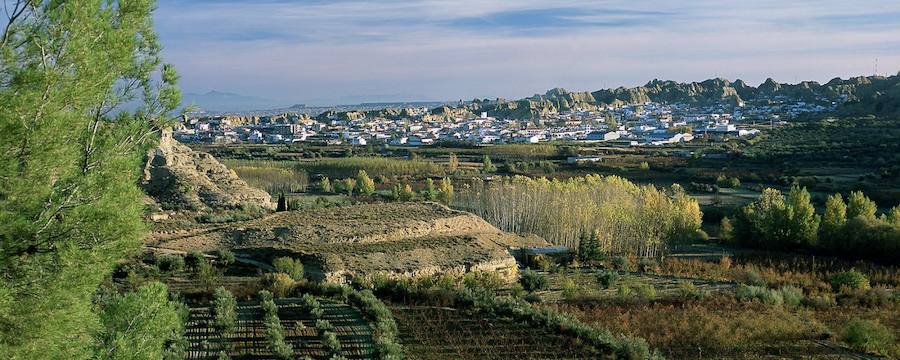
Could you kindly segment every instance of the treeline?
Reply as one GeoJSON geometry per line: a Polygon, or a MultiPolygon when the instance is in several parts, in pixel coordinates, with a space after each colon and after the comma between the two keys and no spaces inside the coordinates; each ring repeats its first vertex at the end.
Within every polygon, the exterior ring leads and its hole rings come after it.
{"type": "Polygon", "coordinates": [[[810,194],[806,189],[794,186],[786,196],[776,189],[765,189],[759,199],[738,211],[733,219],[725,217],[722,222],[722,237],[745,246],[770,250],[808,250],[821,251],[838,255],[897,263],[897,255],[900,250],[900,206],[896,206],[885,214],[877,215],[877,204],[860,192],[852,192],[846,200],[839,194],[828,196],[823,214],[817,214],[810,200],[810,194]]]}
{"type": "Polygon", "coordinates": [[[696,200],[690,197],[677,185],[669,189],[659,189],[653,186],[638,186],[621,177],[589,175],[565,180],[534,179],[518,176],[490,182],[475,182],[471,187],[459,192],[455,206],[473,212],[504,231],[519,233],[532,233],[543,237],[554,244],[577,248],[581,238],[588,234],[595,240],[598,251],[607,254],[634,254],[640,256],[657,256],[663,254],[671,242],[705,236],[700,229],[702,214],[696,200]]]}
{"type": "Polygon", "coordinates": [[[316,174],[317,173],[336,178],[353,176],[360,170],[364,170],[373,176],[378,177],[383,176],[387,177],[396,176],[444,176],[444,168],[432,162],[416,159],[408,160],[378,157],[351,157],[347,158],[326,159],[309,162],[297,162],[297,169],[316,174]]]}

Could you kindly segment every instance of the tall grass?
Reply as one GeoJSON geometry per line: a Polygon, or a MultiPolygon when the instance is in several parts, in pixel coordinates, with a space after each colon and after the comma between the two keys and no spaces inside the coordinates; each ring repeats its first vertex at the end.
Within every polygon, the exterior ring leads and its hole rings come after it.
{"type": "Polygon", "coordinates": [[[325,159],[307,162],[296,162],[296,169],[312,173],[321,174],[334,178],[354,177],[360,170],[364,170],[372,177],[385,176],[444,176],[444,171],[441,167],[429,161],[419,160],[411,160],[377,157],[350,157],[344,158],[325,159]]]}
{"type": "Polygon", "coordinates": [[[231,169],[234,170],[241,179],[247,182],[250,186],[265,190],[271,195],[276,196],[282,193],[288,193],[305,192],[308,186],[309,181],[307,173],[293,167],[291,162],[259,161],[235,160],[228,160],[223,162],[231,169]]]}

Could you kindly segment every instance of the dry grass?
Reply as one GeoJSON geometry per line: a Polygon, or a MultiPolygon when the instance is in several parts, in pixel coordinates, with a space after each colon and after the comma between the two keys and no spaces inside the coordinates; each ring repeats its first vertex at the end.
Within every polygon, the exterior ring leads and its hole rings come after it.
{"type": "Polygon", "coordinates": [[[822,323],[809,317],[807,313],[795,313],[776,307],[770,307],[757,303],[740,303],[727,295],[704,301],[671,304],[661,303],[595,306],[573,305],[558,305],[559,310],[575,314],[582,321],[608,329],[614,333],[644,337],[652,347],[662,350],[669,358],[694,358],[700,356],[731,356],[764,351],[770,344],[789,343],[801,340],[813,340],[821,338],[827,332],[822,323]]]}

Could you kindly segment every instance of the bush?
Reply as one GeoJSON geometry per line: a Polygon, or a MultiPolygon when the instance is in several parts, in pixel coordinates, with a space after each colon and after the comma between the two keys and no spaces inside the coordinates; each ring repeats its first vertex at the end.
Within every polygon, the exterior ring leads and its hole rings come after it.
{"type": "Polygon", "coordinates": [[[802,289],[792,286],[782,286],[779,291],[785,305],[790,307],[794,307],[799,306],[803,302],[804,298],[804,294],[802,289]]]}
{"type": "Polygon", "coordinates": [[[766,282],[758,272],[751,270],[746,270],[740,273],[738,277],[740,282],[750,285],[755,286],[765,286],[766,282]]]}
{"type": "Polygon", "coordinates": [[[678,284],[678,292],[681,297],[688,299],[703,299],[709,297],[709,292],[698,288],[696,286],[694,283],[688,280],[681,280],[678,284]]]}
{"type": "Polygon", "coordinates": [[[531,292],[539,290],[543,290],[547,289],[549,285],[549,282],[545,275],[540,274],[533,270],[529,269],[526,269],[521,272],[520,278],[520,282],[523,288],[527,291],[531,292]]]}
{"type": "Polygon", "coordinates": [[[618,287],[618,296],[621,298],[629,298],[643,300],[651,300],[657,297],[657,293],[655,287],[651,284],[643,281],[631,280],[621,281],[618,287]]]}
{"type": "Polygon", "coordinates": [[[234,253],[226,249],[222,249],[217,251],[217,255],[218,259],[217,260],[221,265],[226,266],[236,263],[236,257],[234,253]]]}
{"type": "Polygon", "coordinates": [[[539,270],[545,271],[549,271],[553,264],[552,260],[544,254],[539,254],[530,258],[529,267],[539,270]]]}
{"type": "Polygon", "coordinates": [[[325,331],[322,335],[321,339],[323,344],[325,348],[330,354],[339,356],[341,349],[341,345],[335,333],[331,331],[325,331]]]}
{"type": "Polygon", "coordinates": [[[184,269],[185,265],[185,261],[181,256],[173,255],[165,255],[157,259],[157,267],[160,271],[165,273],[174,272],[178,272],[184,269]]]}
{"type": "Polygon", "coordinates": [[[834,291],[841,291],[842,289],[859,290],[866,290],[870,288],[869,280],[864,274],[854,269],[834,274],[830,279],[830,283],[834,291]]]}
{"type": "Polygon", "coordinates": [[[654,259],[650,258],[643,258],[639,261],[638,268],[640,272],[658,272],[658,264],[654,259]]]}
{"type": "Polygon", "coordinates": [[[281,298],[289,296],[292,293],[296,283],[296,281],[288,275],[283,273],[277,273],[275,274],[269,274],[272,276],[265,279],[266,282],[271,282],[269,286],[274,296],[281,298]]]}
{"type": "Polygon", "coordinates": [[[891,330],[877,321],[856,319],[850,321],[843,330],[841,339],[847,343],[852,347],[864,351],[878,353],[882,355],[889,356],[895,351],[895,340],[894,335],[891,330]]]}
{"type": "Polygon", "coordinates": [[[599,273],[597,278],[599,283],[602,288],[606,289],[610,289],[616,287],[621,277],[618,272],[610,270],[606,270],[599,273]]]}
{"type": "Polygon", "coordinates": [[[201,263],[201,262],[205,262],[205,256],[199,251],[195,250],[188,252],[184,259],[185,264],[188,268],[192,269],[196,269],[201,263]]]}
{"type": "Polygon", "coordinates": [[[214,322],[215,328],[225,333],[229,333],[234,330],[237,318],[236,311],[236,301],[233,295],[223,287],[219,287],[214,291],[213,310],[215,318],[214,322]]]}
{"type": "Polygon", "coordinates": [[[739,285],[736,290],[736,299],[744,301],[758,301],[764,304],[775,306],[781,305],[784,303],[784,299],[780,291],[759,286],[755,286],[739,285]]]}
{"type": "Polygon", "coordinates": [[[302,263],[298,260],[288,257],[279,257],[274,260],[272,264],[276,271],[277,272],[285,274],[289,276],[295,280],[299,280],[303,279],[304,275],[304,269],[302,263]]]}
{"type": "Polygon", "coordinates": [[[616,256],[611,259],[611,264],[614,269],[625,271],[633,271],[634,265],[630,258],[626,256],[616,256]]]}

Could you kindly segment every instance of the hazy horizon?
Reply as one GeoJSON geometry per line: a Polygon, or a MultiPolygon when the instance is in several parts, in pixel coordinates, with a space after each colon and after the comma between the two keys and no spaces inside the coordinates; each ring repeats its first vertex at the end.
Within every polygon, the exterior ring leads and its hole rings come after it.
{"type": "Polygon", "coordinates": [[[354,102],[445,100],[506,97],[521,98],[559,86],[573,91],[591,91],[603,88],[642,85],[653,78],[689,82],[718,77],[743,80],[754,86],[770,77],[780,82],[817,81],[875,74],[876,58],[879,75],[896,74],[900,68],[900,3],[865,1],[850,4],[834,1],[758,2],[716,1],[632,3],[621,1],[588,2],[574,1],[547,3],[537,1],[491,2],[388,1],[375,4],[353,1],[306,1],[272,0],[260,2],[160,0],[155,23],[165,48],[163,56],[180,70],[184,92],[202,94],[214,90],[286,103],[331,104],[354,102]]]}

